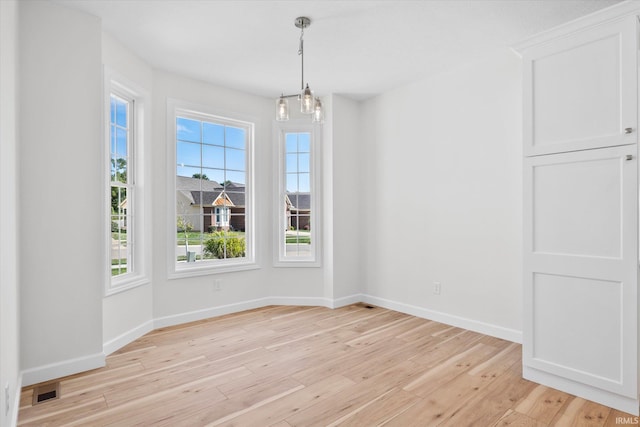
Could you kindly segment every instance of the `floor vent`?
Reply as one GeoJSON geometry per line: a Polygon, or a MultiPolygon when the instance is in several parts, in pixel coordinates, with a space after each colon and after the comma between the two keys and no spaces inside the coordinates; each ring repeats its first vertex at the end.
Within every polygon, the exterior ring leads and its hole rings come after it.
{"type": "Polygon", "coordinates": [[[34,388],[33,397],[33,405],[43,403],[51,400],[58,399],[60,395],[60,384],[61,383],[57,382],[39,385],[34,388]]]}
{"type": "Polygon", "coordinates": [[[369,309],[373,309],[378,307],[362,302],[360,302],[353,305],[364,308],[369,309]]]}

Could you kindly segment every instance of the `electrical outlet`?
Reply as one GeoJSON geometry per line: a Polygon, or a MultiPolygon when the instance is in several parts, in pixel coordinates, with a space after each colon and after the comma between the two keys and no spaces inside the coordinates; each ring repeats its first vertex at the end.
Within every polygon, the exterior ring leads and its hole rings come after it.
{"type": "Polygon", "coordinates": [[[5,415],[6,417],[9,413],[10,409],[10,401],[11,403],[10,394],[10,386],[8,382],[7,382],[4,389],[5,395],[5,415]]]}
{"type": "Polygon", "coordinates": [[[213,285],[213,291],[215,292],[217,292],[221,291],[221,279],[215,279],[213,285]]]}
{"type": "Polygon", "coordinates": [[[441,283],[439,282],[433,282],[433,293],[436,295],[440,295],[441,293],[441,283]]]}

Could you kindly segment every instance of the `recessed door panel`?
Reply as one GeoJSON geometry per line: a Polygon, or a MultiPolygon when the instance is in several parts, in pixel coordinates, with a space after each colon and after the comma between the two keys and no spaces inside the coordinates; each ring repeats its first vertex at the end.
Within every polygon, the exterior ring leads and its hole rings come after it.
{"type": "Polygon", "coordinates": [[[601,39],[543,57],[533,61],[533,111],[534,117],[533,140],[534,146],[552,145],[568,141],[607,136],[620,133],[620,108],[622,95],[620,81],[620,46],[621,42],[619,33],[601,39]]]}
{"type": "Polygon", "coordinates": [[[533,333],[532,354],[534,363],[552,372],[572,372],[572,378],[580,380],[586,377],[595,378],[599,381],[615,385],[621,383],[622,365],[622,306],[623,284],[615,281],[598,280],[581,277],[535,273],[533,279],[533,333]]]}
{"type": "Polygon", "coordinates": [[[545,43],[528,49],[523,56],[524,92],[524,155],[538,155],[637,143],[637,101],[636,48],[637,19],[634,15],[605,25],[589,28],[550,43],[545,43]]]}
{"type": "Polygon", "coordinates": [[[581,158],[559,162],[541,162],[533,168],[533,236],[534,252],[600,257],[621,258],[621,224],[622,216],[621,193],[621,170],[622,160],[617,156],[613,155],[609,158],[586,159],[581,158]]]}

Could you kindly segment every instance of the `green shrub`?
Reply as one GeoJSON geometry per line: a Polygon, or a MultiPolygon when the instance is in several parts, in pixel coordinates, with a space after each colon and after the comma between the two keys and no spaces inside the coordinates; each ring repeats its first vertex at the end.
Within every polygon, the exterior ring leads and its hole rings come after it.
{"type": "Polygon", "coordinates": [[[117,223],[113,221],[111,223],[111,232],[117,232],[119,231],[119,227],[117,223]]]}
{"type": "Polygon", "coordinates": [[[211,237],[204,242],[204,253],[209,256],[220,259],[229,258],[244,257],[246,250],[246,242],[244,237],[239,237],[231,233],[223,231],[219,231],[212,233],[211,237]]]}

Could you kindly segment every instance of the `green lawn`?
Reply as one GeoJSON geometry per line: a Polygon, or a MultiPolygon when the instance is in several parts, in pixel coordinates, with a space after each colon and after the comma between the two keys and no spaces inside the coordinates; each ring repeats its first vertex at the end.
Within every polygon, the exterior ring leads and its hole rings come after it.
{"type": "Polygon", "coordinates": [[[125,241],[127,240],[127,235],[126,231],[123,230],[122,232],[113,232],[111,233],[112,237],[112,239],[118,241],[116,240],[125,241]]]}
{"type": "MultiPolygon", "coordinates": [[[[211,237],[213,233],[187,232],[188,245],[199,245],[211,237]]],[[[185,232],[177,232],[177,245],[181,246],[185,245],[185,232]]],[[[244,232],[232,231],[227,234],[231,237],[235,236],[238,237],[243,238],[245,234],[244,232]]]]}
{"type": "Polygon", "coordinates": [[[286,243],[308,244],[310,244],[311,241],[310,236],[295,236],[287,235],[286,238],[286,243]]]}

